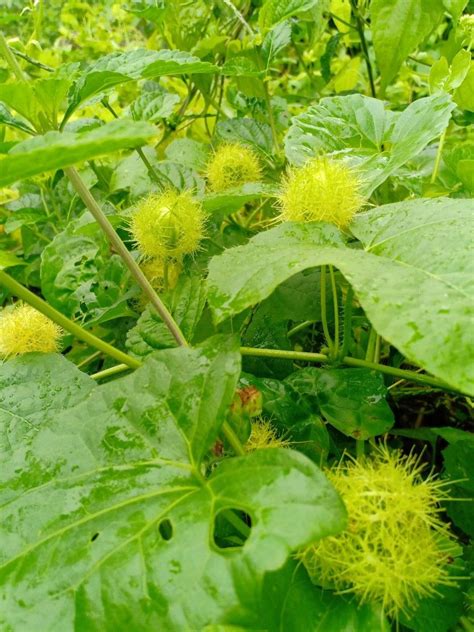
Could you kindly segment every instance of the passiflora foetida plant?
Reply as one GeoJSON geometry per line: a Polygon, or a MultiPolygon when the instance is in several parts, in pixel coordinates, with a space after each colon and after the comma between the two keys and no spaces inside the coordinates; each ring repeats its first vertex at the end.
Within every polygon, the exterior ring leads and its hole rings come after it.
{"type": "Polygon", "coordinates": [[[473,124],[472,7],[467,1],[353,0],[124,1],[23,3],[12,0],[1,9],[0,24],[0,632],[216,631],[361,632],[468,632],[473,629],[473,396],[473,124]]]}

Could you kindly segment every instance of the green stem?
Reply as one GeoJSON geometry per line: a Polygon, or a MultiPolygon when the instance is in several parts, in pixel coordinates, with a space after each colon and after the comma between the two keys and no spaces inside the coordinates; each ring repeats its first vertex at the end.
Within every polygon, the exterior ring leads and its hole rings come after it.
{"type": "Polygon", "coordinates": [[[96,351],[77,364],[77,368],[81,369],[82,368],[100,356],[102,352],[100,351],[96,351]]]}
{"type": "MultiPolygon", "coordinates": [[[[449,386],[449,385],[437,378],[423,374],[419,374],[413,371],[401,369],[377,363],[345,356],[342,360],[342,363],[348,366],[373,369],[382,373],[410,381],[427,385],[453,392],[462,393],[462,392],[449,386]]],[[[240,351],[243,356],[281,358],[300,361],[323,363],[327,363],[331,360],[327,355],[319,353],[290,351],[261,348],[241,347],[240,351]]]]}
{"type": "Polygon", "coordinates": [[[129,269],[132,275],[140,286],[168,328],[178,344],[182,346],[187,346],[187,342],[178,325],[174,320],[171,314],[159,297],[125,245],[116,232],[74,167],[71,167],[64,170],[79,195],[106,235],[112,245],[121,257],[129,269]]]}
{"type": "Polygon", "coordinates": [[[341,357],[345,357],[349,350],[352,333],[352,318],[353,300],[354,294],[353,289],[351,285],[349,285],[347,291],[345,302],[344,313],[343,340],[342,348],[340,354],[341,357]]]}
{"type": "Polygon", "coordinates": [[[373,359],[374,362],[378,363],[380,362],[381,346],[381,336],[377,334],[376,336],[374,352],[373,359]]]}
{"type": "Polygon", "coordinates": [[[288,331],[287,336],[290,337],[303,330],[315,323],[318,321],[311,320],[307,320],[297,325],[288,331]]]}
{"type": "Polygon", "coordinates": [[[271,97],[268,89],[267,80],[267,70],[264,66],[262,58],[260,51],[257,54],[257,60],[259,69],[265,71],[265,76],[261,80],[264,93],[264,97],[266,105],[271,131],[272,132],[273,146],[276,153],[280,152],[278,137],[273,109],[271,102],[271,97]]]}
{"type": "Polygon", "coordinates": [[[12,53],[3,34],[0,31],[0,52],[3,56],[13,72],[19,81],[26,81],[27,78],[14,55],[12,53]]]}
{"type": "MultiPolygon", "coordinates": [[[[151,163],[150,163],[142,149],[139,147],[135,149],[135,150],[146,167],[149,175],[159,186],[161,189],[164,186],[159,174],[153,167],[151,163]]],[[[106,98],[101,100],[101,104],[110,112],[115,119],[119,118],[118,114],[115,111],[106,98]]],[[[169,178],[166,178],[168,181],[168,187],[170,183],[169,178]]]]}
{"type": "Polygon", "coordinates": [[[305,352],[292,351],[272,349],[261,348],[241,347],[240,350],[242,356],[262,357],[279,358],[294,360],[299,360],[307,362],[313,362],[324,363],[329,362],[330,358],[326,355],[321,353],[305,352]]]}
{"type": "Polygon", "coordinates": [[[44,64],[36,60],[24,53],[13,48],[10,48],[11,52],[16,56],[22,59],[28,63],[39,68],[39,69],[44,70],[48,72],[53,72],[56,70],[52,67],[44,64]]]}
{"type": "Polygon", "coordinates": [[[237,456],[241,456],[245,455],[245,450],[242,445],[239,438],[230,425],[226,420],[222,425],[222,429],[225,436],[230,445],[237,456]]]}
{"type": "Polygon", "coordinates": [[[272,133],[273,142],[274,150],[279,154],[280,150],[278,138],[272,104],[271,103],[271,98],[268,89],[267,83],[264,78],[262,81],[266,105],[269,117],[269,121],[272,133]]]}
{"type": "Polygon", "coordinates": [[[99,380],[108,377],[121,373],[130,369],[130,367],[125,364],[120,364],[108,368],[91,375],[90,377],[95,380],[99,380]]]}
{"type": "Polygon", "coordinates": [[[222,513],[228,522],[246,539],[248,538],[251,530],[249,526],[236,514],[231,510],[224,510],[222,513]]]}
{"type": "Polygon", "coordinates": [[[336,20],[340,22],[349,28],[354,30],[358,30],[353,25],[341,18],[333,13],[330,12],[329,15],[333,20],[336,20]]]}
{"type": "Polygon", "coordinates": [[[446,128],[441,135],[437,152],[434,166],[430,182],[433,184],[436,180],[438,174],[442,153],[446,136],[447,130],[446,128]]]}
{"type": "Polygon", "coordinates": [[[331,283],[333,300],[334,320],[334,347],[333,352],[335,357],[337,357],[339,348],[339,311],[337,289],[334,270],[333,266],[329,264],[329,268],[331,283]]]}
{"type": "Polygon", "coordinates": [[[371,327],[367,346],[365,360],[368,361],[373,361],[374,359],[375,344],[376,342],[377,333],[373,327],[371,327]]]}
{"type": "Polygon", "coordinates": [[[357,459],[359,459],[363,457],[365,453],[365,441],[362,439],[357,439],[356,442],[356,455],[357,459]]]}
{"type": "Polygon", "coordinates": [[[351,4],[356,20],[356,25],[360,40],[363,54],[366,63],[369,81],[371,92],[372,97],[376,98],[376,92],[372,67],[370,59],[369,54],[368,48],[365,36],[363,22],[360,15],[357,4],[357,0],[351,0],[351,4]]]}
{"type": "Polygon", "coordinates": [[[406,370],[393,367],[374,362],[367,361],[349,357],[344,357],[342,362],[348,366],[373,369],[385,374],[408,380],[414,382],[428,385],[445,390],[456,392],[461,392],[451,387],[440,379],[423,374],[418,374],[414,371],[406,370]]]}
{"type": "Polygon", "coordinates": [[[163,263],[163,288],[165,292],[168,291],[169,287],[169,261],[167,257],[165,257],[163,263]]]}
{"type": "Polygon", "coordinates": [[[328,326],[327,315],[326,287],[326,265],[322,265],[320,273],[320,300],[321,318],[324,335],[328,346],[332,354],[333,346],[333,342],[330,335],[328,326]]]}
{"type": "Polygon", "coordinates": [[[223,0],[226,5],[231,9],[235,16],[239,21],[242,26],[246,29],[251,36],[255,36],[255,34],[243,15],[231,1],[232,0],[223,0]]]}
{"type": "Polygon", "coordinates": [[[474,623],[468,619],[469,618],[462,616],[459,621],[460,624],[466,632],[474,632],[474,623]]]}
{"type": "Polygon", "coordinates": [[[52,320],[61,326],[61,327],[89,345],[103,352],[131,368],[138,368],[141,364],[140,362],[97,337],[56,310],[42,299],[19,283],[4,271],[0,269],[0,283],[8,289],[12,294],[26,302],[52,320]]]}

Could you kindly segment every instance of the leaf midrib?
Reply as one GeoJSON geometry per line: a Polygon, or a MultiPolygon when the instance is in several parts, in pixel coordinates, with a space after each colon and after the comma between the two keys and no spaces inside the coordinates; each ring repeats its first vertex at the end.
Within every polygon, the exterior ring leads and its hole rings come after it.
{"type": "MultiPolygon", "coordinates": [[[[44,544],[73,530],[113,511],[119,510],[135,503],[148,500],[163,495],[174,493],[177,491],[185,491],[189,490],[189,494],[185,494],[176,501],[179,502],[191,494],[199,490],[199,486],[197,485],[191,487],[179,486],[172,488],[167,488],[138,496],[133,497],[115,505],[101,510],[93,514],[88,515],[37,541],[10,559],[5,563],[0,565],[0,570],[5,569],[19,559],[29,554],[44,544]]],[[[169,505],[166,510],[169,511],[169,505]]]]}

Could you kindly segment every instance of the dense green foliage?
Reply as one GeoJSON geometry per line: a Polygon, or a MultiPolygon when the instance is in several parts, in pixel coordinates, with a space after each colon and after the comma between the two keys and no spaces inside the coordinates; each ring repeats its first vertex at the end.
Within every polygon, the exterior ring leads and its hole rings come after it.
{"type": "MultiPolygon", "coordinates": [[[[0,632],[211,631],[254,630],[309,632],[473,631],[473,513],[474,303],[473,290],[474,96],[474,5],[466,0],[132,0],[25,2],[6,0],[0,10],[0,347],[0,632]],[[378,488],[362,490],[373,500],[376,546],[362,536],[352,552],[352,575],[370,579],[370,591],[306,567],[304,551],[323,540],[325,553],[338,535],[358,532],[342,491],[331,483],[335,466],[354,458],[370,465],[392,450],[410,455],[407,477],[413,508],[378,488]],[[380,569],[392,562],[401,587],[407,577],[427,589],[380,600],[375,585],[389,582],[380,569]],[[434,548],[432,577],[418,577],[417,548],[422,540],[434,548]],[[416,497],[424,482],[435,496],[424,500],[434,516],[416,513],[416,497]],[[62,336],[43,316],[13,307],[22,300],[61,326],[62,336]],[[429,584],[442,564],[440,584],[429,584]]],[[[396,489],[404,456],[385,463],[396,489]]]]}

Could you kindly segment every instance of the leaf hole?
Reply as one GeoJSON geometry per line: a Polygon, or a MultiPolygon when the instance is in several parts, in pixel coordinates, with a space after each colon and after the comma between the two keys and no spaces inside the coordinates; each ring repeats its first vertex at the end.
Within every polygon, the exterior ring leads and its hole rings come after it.
{"type": "Polygon", "coordinates": [[[252,521],[250,515],[244,511],[238,508],[227,508],[220,511],[215,515],[213,535],[215,545],[220,549],[234,548],[238,548],[242,547],[250,536],[252,525],[252,521]]]}
{"type": "Polygon", "coordinates": [[[162,538],[166,541],[168,541],[172,539],[173,535],[173,526],[170,520],[166,518],[165,517],[160,523],[158,527],[159,532],[162,538]]]}

